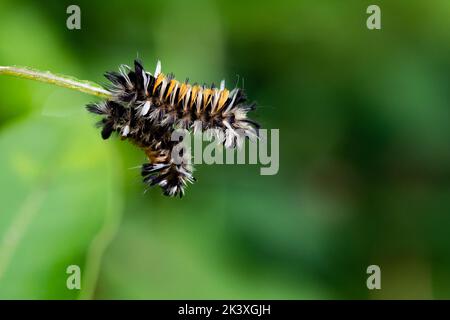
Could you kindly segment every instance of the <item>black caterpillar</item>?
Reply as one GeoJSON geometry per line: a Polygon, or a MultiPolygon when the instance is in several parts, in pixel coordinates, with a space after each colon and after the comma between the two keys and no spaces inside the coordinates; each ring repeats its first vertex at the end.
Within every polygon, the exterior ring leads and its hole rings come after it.
{"type": "Polygon", "coordinates": [[[135,59],[134,64],[134,70],[127,66],[123,65],[119,68],[119,72],[108,72],[104,75],[111,83],[107,89],[113,94],[111,99],[100,103],[86,105],[88,111],[105,117],[97,124],[102,128],[101,134],[103,139],[108,139],[113,132],[117,132],[123,139],[128,139],[144,150],[150,162],[143,165],[141,171],[144,183],[150,186],[158,185],[162,188],[165,195],[183,197],[186,184],[195,182],[193,175],[193,168],[187,161],[180,164],[172,160],[172,150],[178,141],[171,141],[171,133],[178,128],[196,132],[206,131],[220,140],[228,148],[233,148],[238,145],[247,137],[253,139],[258,137],[259,125],[254,121],[247,118],[247,113],[256,107],[255,103],[249,104],[243,90],[236,88],[230,91],[226,89],[223,80],[218,89],[213,85],[208,87],[195,84],[190,85],[187,79],[183,84],[176,80],[173,74],[165,75],[161,72],[161,65],[159,60],[154,74],[145,71],[141,63],[135,59]]]}

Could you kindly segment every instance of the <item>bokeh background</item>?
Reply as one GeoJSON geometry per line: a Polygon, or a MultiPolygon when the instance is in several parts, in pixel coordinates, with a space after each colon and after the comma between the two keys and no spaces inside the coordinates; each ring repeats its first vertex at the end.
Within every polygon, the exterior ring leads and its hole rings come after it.
{"type": "Polygon", "coordinates": [[[266,128],[280,128],[280,170],[276,176],[260,176],[258,165],[197,165],[197,183],[188,189],[185,199],[165,198],[158,188],[145,193],[136,167],[145,161],[144,155],[130,144],[114,139],[103,141],[94,125],[96,119],[82,108],[97,98],[54,86],[6,76],[0,76],[0,298],[105,299],[321,299],[450,298],[450,4],[449,0],[345,1],[258,1],[174,1],[32,1],[0,0],[0,65],[25,65],[104,83],[103,72],[140,57],[151,72],[159,58],[165,72],[175,72],[177,79],[211,83],[225,78],[231,88],[237,81],[260,106],[254,117],[266,128]],[[366,7],[378,3],[382,13],[382,30],[372,32],[366,28],[366,7]],[[82,268],[82,289],[71,291],[66,288],[66,267],[75,264],[82,268]],[[382,267],[382,290],[368,291],[366,268],[373,263],[382,267]],[[77,3],[81,9],[81,30],[66,29],[66,7],[77,3]]]}

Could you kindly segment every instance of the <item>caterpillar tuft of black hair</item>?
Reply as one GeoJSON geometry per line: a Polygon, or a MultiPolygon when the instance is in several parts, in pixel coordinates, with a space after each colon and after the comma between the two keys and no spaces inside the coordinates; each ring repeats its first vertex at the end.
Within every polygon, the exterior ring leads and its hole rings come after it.
{"type": "Polygon", "coordinates": [[[236,88],[230,91],[226,89],[224,80],[220,83],[220,87],[191,84],[186,81],[182,83],[174,79],[173,74],[166,75],[161,72],[161,64],[159,60],[154,74],[145,71],[140,61],[134,60],[134,70],[125,65],[120,66],[119,72],[108,72],[104,75],[110,82],[108,89],[112,95],[111,99],[95,104],[90,104],[86,107],[89,112],[104,116],[97,126],[102,128],[101,133],[102,139],[108,139],[114,131],[123,139],[129,140],[144,150],[149,161],[141,167],[143,182],[150,186],[159,185],[167,196],[183,196],[188,183],[194,183],[193,168],[188,161],[184,161],[180,164],[172,159],[172,151],[178,141],[171,141],[171,135],[175,129],[184,129],[195,132],[207,132],[223,143],[226,148],[233,148],[240,145],[245,138],[256,139],[258,136],[259,124],[247,117],[248,112],[255,109],[256,103],[247,103],[247,99],[242,89],[236,88]]]}

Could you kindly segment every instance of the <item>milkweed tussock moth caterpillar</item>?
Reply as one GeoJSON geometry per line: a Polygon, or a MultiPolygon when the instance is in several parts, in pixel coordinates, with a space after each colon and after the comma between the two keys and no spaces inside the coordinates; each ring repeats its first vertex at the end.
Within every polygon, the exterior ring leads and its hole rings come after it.
{"type": "Polygon", "coordinates": [[[119,72],[108,72],[104,75],[110,82],[108,89],[112,94],[111,99],[95,104],[90,104],[86,107],[89,112],[104,116],[97,126],[102,128],[101,133],[102,139],[108,139],[114,131],[124,140],[129,140],[142,149],[145,153],[149,162],[142,165],[141,171],[143,182],[150,186],[159,185],[167,196],[183,196],[188,183],[194,183],[193,168],[187,161],[173,161],[172,152],[179,141],[172,141],[171,136],[175,129],[183,129],[194,132],[206,132],[213,136],[227,148],[234,148],[238,145],[247,137],[255,140],[258,136],[259,125],[247,117],[247,113],[255,109],[256,103],[247,103],[247,99],[242,89],[236,88],[229,90],[225,88],[225,81],[221,82],[219,87],[194,84],[176,81],[173,74],[166,75],[162,73],[160,60],[157,64],[154,74],[145,71],[140,61],[134,60],[134,69],[124,65],[120,66],[119,72]]]}

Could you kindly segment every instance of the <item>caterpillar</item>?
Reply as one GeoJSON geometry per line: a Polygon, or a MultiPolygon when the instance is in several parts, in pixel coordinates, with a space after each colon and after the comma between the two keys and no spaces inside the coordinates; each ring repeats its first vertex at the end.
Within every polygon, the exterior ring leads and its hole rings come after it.
{"type": "Polygon", "coordinates": [[[142,164],[141,173],[144,183],[151,187],[158,185],[166,196],[183,196],[187,185],[196,181],[193,175],[193,167],[188,161],[176,162],[172,157],[172,150],[179,141],[172,141],[171,136],[174,130],[183,129],[193,132],[206,132],[229,149],[240,145],[245,138],[258,139],[259,124],[247,117],[247,113],[256,108],[256,103],[248,103],[244,91],[239,88],[227,90],[223,79],[219,87],[194,84],[190,85],[188,79],[184,82],[177,81],[173,74],[164,75],[161,71],[161,61],[157,62],[154,74],[145,71],[140,60],[134,60],[134,70],[126,65],[121,65],[118,72],[106,72],[105,77],[110,81],[107,88],[112,94],[112,98],[99,103],[89,104],[85,107],[90,112],[104,117],[97,124],[101,129],[102,139],[107,139],[115,132],[124,140],[129,140],[145,152],[149,163],[142,164]]]}

